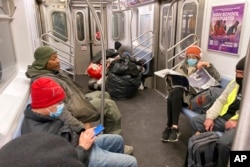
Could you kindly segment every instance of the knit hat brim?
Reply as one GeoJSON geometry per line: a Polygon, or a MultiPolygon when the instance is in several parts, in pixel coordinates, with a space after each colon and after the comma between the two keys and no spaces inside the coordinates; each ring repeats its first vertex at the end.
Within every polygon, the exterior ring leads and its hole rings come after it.
{"type": "Polygon", "coordinates": [[[197,46],[194,45],[189,47],[186,49],[186,56],[191,55],[189,54],[195,55],[199,60],[201,57],[201,48],[200,48],[197,46]]]}
{"type": "Polygon", "coordinates": [[[47,63],[51,57],[51,55],[57,53],[56,51],[51,48],[47,46],[43,46],[38,48],[37,48],[35,52],[34,51],[34,56],[35,60],[32,65],[35,68],[39,70],[45,69],[47,63]]]}

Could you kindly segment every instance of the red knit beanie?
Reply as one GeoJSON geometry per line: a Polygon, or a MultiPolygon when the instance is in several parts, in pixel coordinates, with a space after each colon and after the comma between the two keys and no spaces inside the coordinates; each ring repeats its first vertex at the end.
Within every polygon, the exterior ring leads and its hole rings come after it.
{"type": "Polygon", "coordinates": [[[51,78],[45,77],[41,77],[34,81],[31,86],[31,99],[32,101],[31,106],[33,109],[44,108],[55,104],[62,101],[65,97],[65,93],[62,87],[53,80],[51,78]]]}
{"type": "Polygon", "coordinates": [[[201,48],[197,46],[194,45],[189,47],[186,49],[186,55],[192,54],[197,56],[196,57],[199,59],[201,58],[201,48]]]}

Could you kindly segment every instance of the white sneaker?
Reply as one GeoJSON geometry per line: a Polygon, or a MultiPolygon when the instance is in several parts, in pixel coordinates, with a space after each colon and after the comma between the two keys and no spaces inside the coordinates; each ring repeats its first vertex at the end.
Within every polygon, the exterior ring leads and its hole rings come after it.
{"type": "Polygon", "coordinates": [[[125,145],[124,148],[124,154],[128,154],[129,155],[133,154],[133,152],[134,148],[131,146],[125,145]]]}
{"type": "Polygon", "coordinates": [[[141,84],[138,89],[140,90],[144,90],[144,87],[142,83],[141,84]]]}

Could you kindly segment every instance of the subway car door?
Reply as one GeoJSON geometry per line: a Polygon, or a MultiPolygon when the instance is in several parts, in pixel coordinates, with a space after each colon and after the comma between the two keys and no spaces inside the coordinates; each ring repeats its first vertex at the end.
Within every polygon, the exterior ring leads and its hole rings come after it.
{"type": "MultiPolygon", "coordinates": [[[[198,4],[197,0],[185,0],[180,1],[169,1],[161,3],[160,20],[160,29],[159,33],[160,33],[158,53],[157,62],[157,68],[155,71],[161,70],[166,68],[170,68],[174,67],[174,66],[183,59],[178,59],[175,61],[168,62],[173,56],[189,45],[195,40],[191,39],[188,39],[184,42],[179,45],[174,49],[170,50],[169,49],[181,40],[190,34],[196,33],[196,20],[197,16],[198,4]]],[[[166,84],[164,79],[156,76],[156,90],[165,95],[166,93],[166,84]]]]}
{"type": "Polygon", "coordinates": [[[42,34],[41,38],[43,42],[44,45],[48,45],[57,50],[58,55],[61,61],[61,68],[65,70],[70,71],[72,72],[74,68],[74,64],[73,49],[74,45],[72,37],[72,28],[70,20],[70,14],[68,14],[66,4],[65,2],[53,1],[55,2],[45,2],[41,4],[40,5],[40,18],[42,29],[42,34]]]}
{"type": "MultiPolygon", "coordinates": [[[[99,52],[100,52],[102,48],[101,43],[101,36],[100,31],[94,18],[91,12],[87,6],[86,7],[74,9],[73,12],[75,39],[75,46],[74,51],[75,49],[76,68],[77,74],[84,74],[92,58],[93,57],[99,52]]],[[[101,23],[101,12],[99,8],[95,8],[95,11],[101,23]]]]}

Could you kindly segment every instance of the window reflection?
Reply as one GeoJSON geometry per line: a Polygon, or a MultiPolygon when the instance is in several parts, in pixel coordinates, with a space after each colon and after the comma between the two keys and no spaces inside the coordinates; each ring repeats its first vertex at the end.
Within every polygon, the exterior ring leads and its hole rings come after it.
{"type": "Polygon", "coordinates": [[[161,28],[162,32],[161,43],[162,45],[167,47],[168,48],[169,48],[172,34],[171,32],[172,30],[172,11],[170,7],[168,6],[167,6],[163,8],[162,21],[162,26],[161,28]],[[169,16],[167,16],[168,12],[169,10],[169,16]],[[166,30],[168,31],[165,31],[166,30]]]}
{"type": "MultiPolygon", "coordinates": [[[[183,6],[182,27],[181,38],[181,39],[185,38],[187,36],[196,32],[196,24],[197,8],[197,4],[194,2],[190,3],[188,3],[183,6]]],[[[183,49],[194,42],[194,38],[190,38],[181,44],[181,48],[183,49]]]]}
{"type": "Polygon", "coordinates": [[[5,19],[1,20],[0,18],[0,25],[1,29],[0,34],[0,42],[1,40],[0,49],[1,52],[0,57],[0,93],[11,79],[12,79],[16,72],[16,63],[14,49],[11,31],[10,24],[10,20],[5,19]]]}
{"type": "MultiPolygon", "coordinates": [[[[96,21],[95,24],[95,38],[98,42],[99,41],[101,40],[101,36],[99,28],[97,25],[96,21]]],[[[100,12],[96,12],[97,15],[99,20],[100,20],[100,23],[102,23],[101,18],[101,13],[100,12]]]]}
{"type": "Polygon", "coordinates": [[[77,37],[79,41],[83,41],[85,39],[84,28],[84,20],[83,13],[81,12],[77,12],[76,17],[77,32],[77,37]]]}
{"type": "Polygon", "coordinates": [[[56,31],[52,34],[55,36],[66,42],[68,38],[67,22],[66,15],[65,13],[56,11],[52,13],[52,21],[53,31],[56,31]]]}
{"type": "Polygon", "coordinates": [[[123,18],[124,20],[123,16],[124,17],[122,13],[113,13],[112,16],[112,37],[114,40],[118,40],[122,38],[124,33],[124,25],[123,18]]]}
{"type": "Polygon", "coordinates": [[[150,30],[151,17],[150,14],[144,14],[140,15],[140,36],[141,34],[140,40],[139,42],[143,44],[141,45],[147,47],[150,43],[149,39],[148,41],[147,39],[148,39],[150,35],[147,33],[143,35],[142,36],[142,34],[150,30]],[[144,41],[146,42],[143,42],[144,41]]]}

